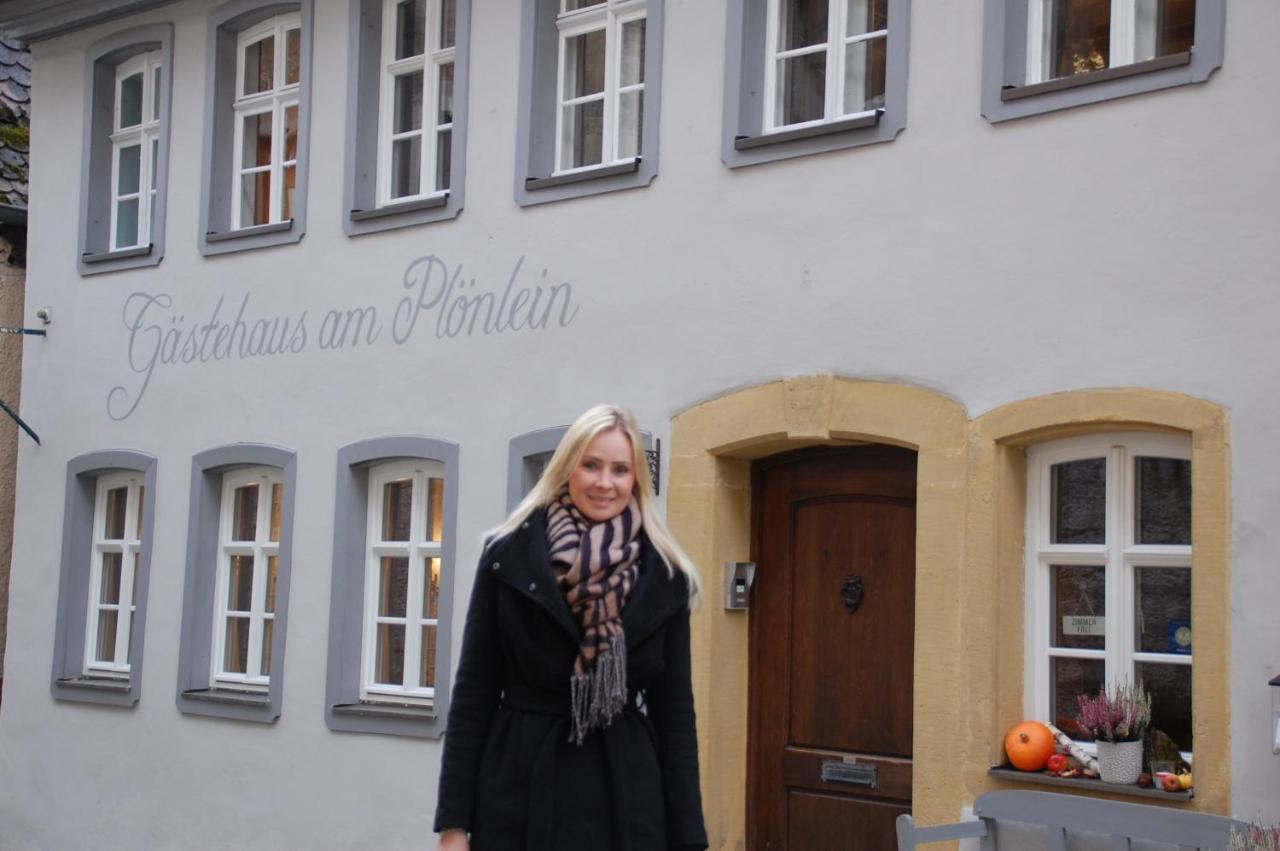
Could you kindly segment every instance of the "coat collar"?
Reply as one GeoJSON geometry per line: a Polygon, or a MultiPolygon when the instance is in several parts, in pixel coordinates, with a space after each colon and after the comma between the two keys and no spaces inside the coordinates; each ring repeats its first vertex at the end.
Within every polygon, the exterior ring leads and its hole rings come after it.
{"type": "MultiPolygon", "coordinates": [[[[510,535],[491,544],[482,560],[482,569],[492,571],[496,579],[534,602],[548,614],[576,644],[580,642],[582,633],[557,585],[551,564],[546,540],[545,511],[538,508],[510,535]]],[[[677,570],[673,576],[642,529],[641,567],[639,579],[630,594],[623,612],[623,626],[629,643],[634,645],[649,635],[673,613],[688,603],[688,588],[686,578],[677,570]]]]}

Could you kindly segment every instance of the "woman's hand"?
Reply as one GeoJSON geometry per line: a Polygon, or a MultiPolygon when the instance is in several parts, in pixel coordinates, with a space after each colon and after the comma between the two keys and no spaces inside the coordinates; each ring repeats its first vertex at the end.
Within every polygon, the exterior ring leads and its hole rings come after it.
{"type": "Polygon", "coordinates": [[[437,851],[470,851],[470,845],[466,832],[461,829],[450,829],[442,832],[440,835],[437,851]]]}

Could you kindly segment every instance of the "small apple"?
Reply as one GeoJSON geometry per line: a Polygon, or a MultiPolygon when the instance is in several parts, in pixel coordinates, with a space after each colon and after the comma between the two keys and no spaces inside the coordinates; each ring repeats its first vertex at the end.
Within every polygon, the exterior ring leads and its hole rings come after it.
{"type": "Polygon", "coordinates": [[[1182,786],[1177,776],[1172,774],[1166,774],[1162,780],[1162,788],[1168,792],[1175,792],[1182,791],[1182,786]]]}
{"type": "Polygon", "coordinates": [[[1069,761],[1065,755],[1055,753],[1048,758],[1046,769],[1051,773],[1058,774],[1068,769],[1069,765],[1069,761]]]}
{"type": "Polygon", "coordinates": [[[1152,774],[1144,772],[1139,775],[1138,782],[1139,787],[1150,788],[1152,785],[1152,774]]]}

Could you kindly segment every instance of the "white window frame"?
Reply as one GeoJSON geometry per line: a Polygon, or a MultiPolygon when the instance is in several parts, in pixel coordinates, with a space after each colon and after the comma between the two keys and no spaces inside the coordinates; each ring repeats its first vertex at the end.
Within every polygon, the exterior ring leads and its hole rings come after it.
{"type": "MultiPolygon", "coordinates": [[[[234,110],[231,225],[233,231],[254,225],[241,222],[243,176],[269,171],[270,184],[268,224],[284,221],[283,214],[284,191],[283,176],[287,167],[295,167],[295,186],[299,179],[297,158],[285,161],[285,111],[292,106],[298,110],[297,133],[302,133],[300,95],[302,77],[301,60],[299,64],[299,80],[294,83],[285,84],[286,68],[287,32],[298,29],[300,50],[305,50],[300,12],[293,12],[273,17],[237,34],[234,110]],[[248,96],[244,95],[245,53],[247,48],[268,37],[274,37],[273,87],[248,96]],[[248,116],[271,113],[272,129],[271,160],[267,166],[245,167],[243,161],[244,121],[248,116]]],[[[302,150],[300,138],[296,151],[302,150]]]]}
{"type": "Polygon", "coordinates": [[[113,100],[111,143],[111,200],[109,242],[109,251],[125,250],[147,245],[152,242],[152,205],[156,197],[160,122],[157,108],[160,88],[159,74],[163,74],[161,52],[157,50],[138,55],[116,66],[113,100]],[[124,80],[140,72],[143,80],[140,124],[121,127],[122,85],[124,80]],[[120,156],[123,148],[139,145],[138,191],[121,195],[119,191],[120,156]],[[117,245],[119,202],[134,199],[138,200],[137,240],[130,245],[117,245]]]}
{"type": "MultiPolygon", "coordinates": [[[[1149,59],[1154,57],[1157,35],[1156,3],[1142,0],[1111,0],[1111,13],[1109,43],[1109,68],[1133,64],[1139,55],[1149,59]]],[[[1027,23],[1026,80],[1029,85],[1054,79],[1048,66],[1052,56],[1050,23],[1052,19],[1052,5],[1056,0],[1026,0],[1028,7],[1027,23]]]]}
{"type": "Polygon", "coordinates": [[[129,649],[133,617],[136,612],[135,585],[135,562],[140,556],[142,544],[139,525],[145,477],[143,473],[130,471],[99,476],[95,494],[86,624],[84,674],[94,676],[127,679],[131,669],[129,649]],[[123,539],[105,539],[106,499],[108,492],[123,487],[127,488],[123,539]],[[101,603],[102,557],[108,553],[121,553],[121,570],[118,602],[114,604],[101,603]],[[96,646],[99,618],[101,611],[117,611],[117,621],[113,657],[110,661],[97,659],[96,646]]]}
{"type": "Polygon", "coordinates": [[[779,50],[781,8],[787,0],[769,0],[766,29],[765,96],[763,100],[763,127],[765,133],[788,131],[818,126],[838,120],[842,121],[877,115],[883,111],[883,107],[843,114],[846,49],[850,44],[888,38],[888,28],[847,37],[847,0],[829,0],[827,41],[822,44],[786,50],[779,50]],[[777,124],[777,65],[779,60],[811,53],[826,52],[826,82],[824,114],[821,119],[785,124],[777,124]]]}
{"type": "MultiPolygon", "coordinates": [[[[647,0],[606,0],[584,8],[566,11],[567,0],[561,0],[561,9],[556,22],[558,33],[556,88],[555,154],[553,175],[571,174],[588,171],[635,160],[640,154],[623,158],[618,155],[618,127],[621,99],[624,94],[639,91],[643,100],[648,74],[648,56],[646,55],[640,83],[626,86],[620,86],[622,57],[621,34],[623,25],[639,20],[647,20],[647,0]],[[605,69],[604,90],[600,93],[565,99],[564,95],[566,43],[569,39],[599,30],[605,31],[605,69]],[[565,107],[603,99],[601,162],[562,169],[565,107]]],[[[643,122],[640,128],[643,138],[643,122]]]]}
{"type": "Polygon", "coordinates": [[[278,468],[262,466],[232,471],[224,473],[219,521],[217,572],[211,660],[211,681],[219,686],[254,691],[265,691],[270,683],[270,676],[260,673],[265,623],[275,621],[275,612],[265,612],[269,558],[279,556],[280,542],[271,540],[272,487],[278,485],[284,487],[282,471],[278,468]],[[249,614],[249,640],[245,673],[226,671],[226,623],[229,616],[227,607],[232,556],[250,556],[253,560],[251,603],[249,614]],[[255,484],[259,487],[254,541],[236,541],[232,539],[234,523],[234,497],[236,489],[255,484]]]}
{"type": "Polygon", "coordinates": [[[1125,432],[1070,438],[1027,448],[1027,476],[1025,570],[1025,608],[1024,717],[1051,719],[1050,692],[1051,658],[1102,659],[1105,663],[1104,683],[1135,682],[1135,663],[1151,662],[1192,666],[1193,655],[1139,652],[1135,649],[1133,611],[1136,567],[1192,568],[1192,546],[1135,544],[1135,466],[1138,456],[1192,460],[1190,439],[1168,434],[1125,432]],[[1052,466],[1059,463],[1100,457],[1106,459],[1105,544],[1051,544],[1052,466]],[[1105,567],[1105,650],[1051,648],[1051,570],[1053,565],[1080,565],[1105,567]]]}
{"type": "Polygon", "coordinates": [[[381,624],[403,624],[405,628],[405,651],[402,676],[416,679],[421,666],[423,626],[437,626],[437,655],[440,647],[440,612],[432,619],[421,616],[427,560],[435,558],[444,570],[444,547],[448,529],[442,528],[440,541],[427,541],[426,506],[429,479],[439,479],[448,487],[444,463],[424,458],[394,461],[377,465],[369,469],[365,583],[360,699],[369,701],[390,700],[405,703],[432,704],[436,688],[402,684],[398,686],[376,682],[377,627],[381,624]],[[411,520],[409,542],[387,542],[382,540],[384,484],[405,479],[412,480],[411,520]],[[380,560],[384,557],[407,557],[409,565],[405,617],[385,617],[378,614],[380,560]]]}
{"type": "Polygon", "coordinates": [[[437,123],[439,116],[439,87],[443,65],[454,66],[454,87],[457,88],[456,63],[456,10],[454,44],[439,48],[443,35],[441,23],[442,0],[427,0],[424,53],[395,60],[397,6],[404,0],[383,0],[380,70],[377,204],[383,206],[443,197],[451,187],[436,184],[442,152],[439,143],[440,133],[453,130],[453,120],[437,123]],[[422,126],[416,130],[394,133],[395,83],[397,77],[419,72],[423,73],[422,126]],[[392,196],[392,153],[394,142],[416,136],[422,138],[417,193],[400,196],[392,196]]]}

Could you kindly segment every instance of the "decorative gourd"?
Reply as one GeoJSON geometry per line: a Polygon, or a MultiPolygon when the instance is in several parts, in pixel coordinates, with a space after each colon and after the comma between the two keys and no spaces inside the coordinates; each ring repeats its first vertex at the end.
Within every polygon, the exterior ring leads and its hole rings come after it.
{"type": "Polygon", "coordinates": [[[1009,731],[1004,740],[1004,746],[1010,762],[1015,767],[1024,771],[1041,771],[1045,766],[1049,758],[1055,751],[1055,738],[1046,725],[1037,721],[1024,721],[1009,731]]]}

